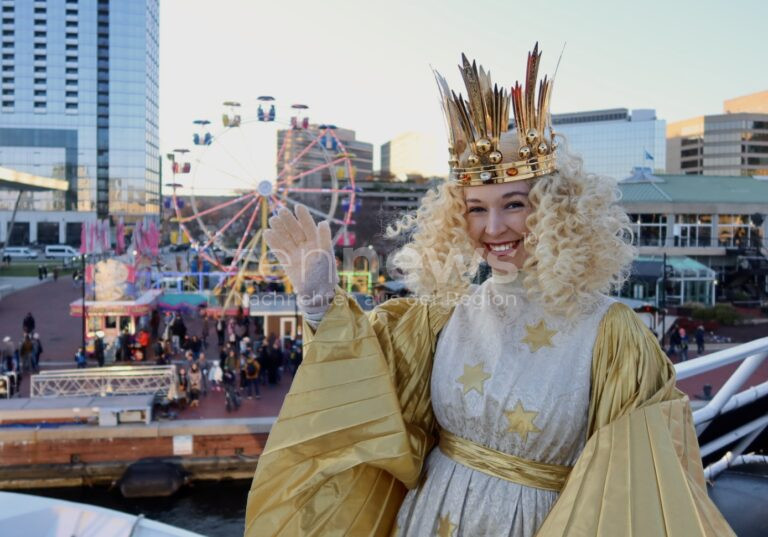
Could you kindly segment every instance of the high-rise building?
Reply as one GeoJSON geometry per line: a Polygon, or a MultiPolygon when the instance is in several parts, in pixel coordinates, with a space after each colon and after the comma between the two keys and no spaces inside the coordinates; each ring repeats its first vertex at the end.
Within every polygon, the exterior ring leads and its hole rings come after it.
{"type": "MultiPolygon", "coordinates": [[[[296,175],[325,165],[334,160],[336,156],[340,151],[340,147],[333,137],[327,134],[308,151],[304,151],[320,134],[325,126],[312,124],[307,128],[283,129],[278,131],[277,142],[277,171],[280,175],[286,165],[290,165],[292,174],[296,175]]],[[[351,159],[355,175],[355,181],[365,180],[373,174],[373,144],[356,139],[355,130],[333,127],[334,134],[342,144],[347,153],[352,155],[351,159]]],[[[315,173],[301,177],[302,185],[319,184],[325,179],[331,179],[328,166],[315,173]]]]}
{"type": "Polygon", "coordinates": [[[644,165],[652,168],[658,172],[663,172],[666,159],[665,130],[666,122],[657,118],[655,110],[645,109],[630,110],[623,108],[558,114],[553,114],[552,119],[553,130],[565,136],[569,150],[582,157],[586,171],[620,180],[630,175],[634,167],[644,165]]]}
{"type": "Polygon", "coordinates": [[[406,132],[381,145],[381,169],[382,175],[390,175],[399,180],[405,180],[415,177],[447,177],[449,172],[447,150],[447,142],[430,134],[418,132],[406,132]]]}
{"type": "MultiPolygon", "coordinates": [[[[0,166],[45,177],[64,179],[70,184],[68,192],[25,193],[20,203],[16,221],[29,224],[29,241],[37,241],[36,225],[42,222],[59,224],[57,242],[78,242],[79,223],[89,218],[125,217],[127,222],[159,214],[160,196],[158,134],[158,64],[159,0],[0,0],[2,68],[0,107],[0,166]]],[[[0,190],[0,240],[4,240],[5,230],[17,193],[0,190]]]]}
{"type": "Polygon", "coordinates": [[[667,130],[667,169],[669,173],[684,174],[733,176],[744,175],[768,175],[768,91],[724,101],[724,114],[700,116],[668,124],[667,130]]]}

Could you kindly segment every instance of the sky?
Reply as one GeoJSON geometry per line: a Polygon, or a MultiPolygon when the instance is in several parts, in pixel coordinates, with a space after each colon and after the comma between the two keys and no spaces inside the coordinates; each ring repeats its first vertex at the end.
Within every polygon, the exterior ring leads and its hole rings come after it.
{"type": "MultiPolygon", "coordinates": [[[[542,73],[552,73],[565,43],[565,48],[553,91],[552,113],[612,108],[655,108],[659,118],[670,122],[704,114],[720,113],[725,99],[768,89],[768,71],[766,67],[768,3],[764,0],[566,1],[531,2],[487,0],[388,0],[379,2],[338,0],[160,0],[160,141],[162,154],[179,147],[193,148],[194,119],[210,119],[212,134],[221,134],[222,101],[241,101],[244,117],[255,116],[256,96],[267,94],[277,98],[278,121],[288,122],[290,103],[306,103],[310,120],[356,130],[358,139],[373,143],[376,150],[375,170],[379,168],[378,147],[402,132],[419,131],[446,137],[432,67],[445,75],[453,88],[461,89],[457,65],[463,52],[490,70],[494,80],[509,87],[524,76],[526,54],[537,40],[543,53],[542,73]]],[[[274,178],[277,125],[250,124],[245,144],[232,148],[246,182],[274,178]]],[[[198,152],[192,159],[213,158],[198,152]]]]}

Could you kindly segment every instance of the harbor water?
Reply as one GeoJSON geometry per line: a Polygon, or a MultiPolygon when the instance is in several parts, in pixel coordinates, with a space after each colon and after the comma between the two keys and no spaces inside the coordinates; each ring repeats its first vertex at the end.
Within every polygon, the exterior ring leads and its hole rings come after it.
{"type": "Polygon", "coordinates": [[[124,499],[118,489],[110,489],[103,487],[91,487],[25,490],[20,492],[98,506],[136,515],[142,514],[147,518],[198,533],[207,537],[241,537],[243,533],[247,495],[250,485],[250,480],[202,483],[186,486],[173,496],[165,498],[124,499]]]}

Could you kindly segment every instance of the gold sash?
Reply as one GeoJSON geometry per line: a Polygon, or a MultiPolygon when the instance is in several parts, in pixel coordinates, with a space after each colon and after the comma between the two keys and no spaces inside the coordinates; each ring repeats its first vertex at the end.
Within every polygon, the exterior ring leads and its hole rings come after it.
{"type": "Polygon", "coordinates": [[[522,458],[487,447],[457,436],[440,428],[440,438],[439,447],[446,456],[463,465],[486,474],[522,485],[541,489],[552,490],[558,492],[562,489],[572,467],[538,462],[522,458]]]}

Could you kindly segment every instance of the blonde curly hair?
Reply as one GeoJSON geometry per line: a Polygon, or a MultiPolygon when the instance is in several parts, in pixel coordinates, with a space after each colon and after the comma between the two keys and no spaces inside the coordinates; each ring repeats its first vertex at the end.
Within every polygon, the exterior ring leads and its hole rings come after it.
{"type": "MultiPolygon", "coordinates": [[[[632,233],[627,215],[618,204],[620,194],[615,182],[611,179],[584,172],[582,158],[568,153],[564,145],[559,149],[558,172],[528,181],[531,188],[528,196],[533,210],[526,220],[529,233],[524,244],[529,255],[523,266],[523,284],[529,297],[538,301],[550,312],[571,317],[591,307],[601,294],[621,287],[628,276],[630,264],[637,253],[631,243],[632,233]]],[[[390,258],[390,266],[399,270],[407,287],[418,296],[439,299],[462,296],[468,293],[481,261],[482,250],[474,246],[468,234],[463,188],[455,183],[445,182],[426,194],[415,214],[405,216],[387,229],[387,237],[405,237],[408,242],[390,258]]]]}

